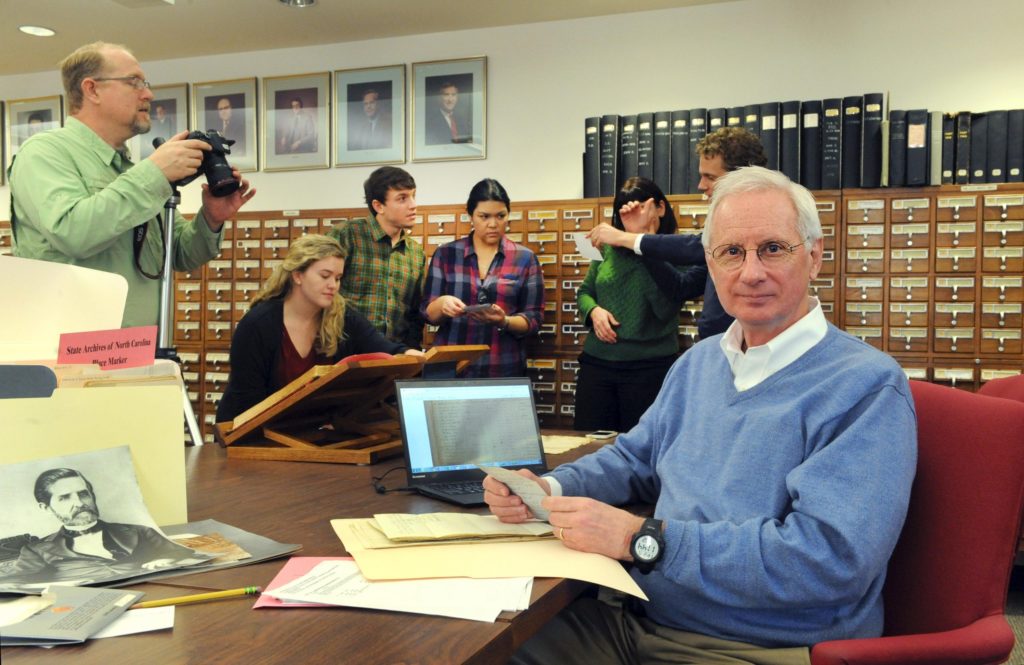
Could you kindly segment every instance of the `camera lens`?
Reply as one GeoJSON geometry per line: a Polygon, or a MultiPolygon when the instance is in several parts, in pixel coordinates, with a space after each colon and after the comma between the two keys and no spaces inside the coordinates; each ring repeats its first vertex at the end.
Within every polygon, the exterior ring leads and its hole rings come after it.
{"type": "Polygon", "coordinates": [[[239,189],[240,183],[232,175],[231,170],[225,163],[224,167],[217,167],[207,170],[207,180],[212,194],[216,197],[222,197],[230,195],[239,189]]]}

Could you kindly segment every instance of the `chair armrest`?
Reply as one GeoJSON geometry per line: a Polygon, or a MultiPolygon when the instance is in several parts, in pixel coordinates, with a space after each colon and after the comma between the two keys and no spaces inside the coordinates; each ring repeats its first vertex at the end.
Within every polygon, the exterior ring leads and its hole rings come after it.
{"type": "Polygon", "coordinates": [[[813,646],[811,652],[811,665],[986,665],[1004,662],[1009,656],[1014,644],[1014,635],[1003,614],[984,617],[965,627],[942,632],[863,639],[840,640],[823,642],[813,646]]]}

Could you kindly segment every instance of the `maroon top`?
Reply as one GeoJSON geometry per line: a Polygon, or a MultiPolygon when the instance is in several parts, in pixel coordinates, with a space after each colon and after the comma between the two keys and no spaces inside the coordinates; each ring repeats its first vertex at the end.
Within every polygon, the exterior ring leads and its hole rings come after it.
{"type": "Polygon", "coordinates": [[[285,327],[282,327],[282,337],[280,349],[281,358],[278,364],[279,374],[278,379],[281,386],[286,385],[297,378],[316,365],[322,365],[331,364],[331,360],[324,355],[317,353],[312,348],[307,357],[303,358],[296,349],[285,327]]]}

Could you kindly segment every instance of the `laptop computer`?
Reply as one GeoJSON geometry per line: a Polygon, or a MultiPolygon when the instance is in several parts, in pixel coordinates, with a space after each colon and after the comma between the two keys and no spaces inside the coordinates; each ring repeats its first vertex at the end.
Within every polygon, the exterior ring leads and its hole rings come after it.
{"type": "Polygon", "coordinates": [[[530,381],[526,378],[490,379],[397,380],[395,385],[407,472],[408,485],[421,494],[464,506],[484,505],[482,481],[486,475],[476,466],[500,466],[514,469],[527,468],[539,475],[547,470],[530,381]]]}

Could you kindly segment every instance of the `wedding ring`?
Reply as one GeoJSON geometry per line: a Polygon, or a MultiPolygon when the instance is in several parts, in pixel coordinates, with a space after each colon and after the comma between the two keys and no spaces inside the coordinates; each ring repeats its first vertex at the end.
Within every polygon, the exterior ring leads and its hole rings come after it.
{"type": "Polygon", "coordinates": [[[560,527],[559,530],[558,535],[558,539],[563,541],[564,527],[560,527]]]}

